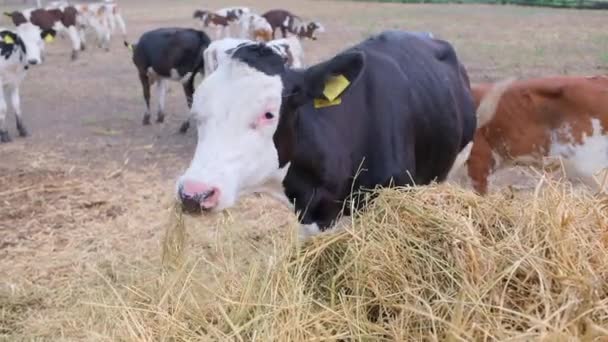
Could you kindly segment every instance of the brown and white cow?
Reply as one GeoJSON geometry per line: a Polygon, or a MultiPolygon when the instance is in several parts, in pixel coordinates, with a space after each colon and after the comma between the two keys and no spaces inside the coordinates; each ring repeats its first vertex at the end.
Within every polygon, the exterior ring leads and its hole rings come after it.
{"type": "Polygon", "coordinates": [[[206,28],[213,29],[214,33],[213,35],[214,39],[220,39],[226,36],[226,33],[229,28],[230,23],[227,18],[218,14],[209,11],[203,10],[196,10],[193,15],[193,18],[200,20],[200,24],[201,28],[206,28]]]}
{"type": "Polygon", "coordinates": [[[315,21],[303,21],[300,17],[293,14],[288,11],[279,9],[275,9],[269,11],[262,15],[272,27],[272,38],[275,39],[275,32],[277,28],[281,30],[282,36],[283,38],[287,37],[287,32],[294,34],[299,38],[307,38],[313,40],[317,40],[316,32],[325,32],[323,25],[315,21]]]}
{"type": "MultiPolygon", "coordinates": [[[[577,76],[556,76],[499,83],[497,87],[507,87],[498,105],[494,118],[477,130],[472,149],[465,168],[461,171],[460,177],[467,179],[478,193],[483,194],[488,192],[488,177],[498,169],[511,165],[546,166],[556,159],[560,159],[567,177],[572,180],[578,180],[595,189],[598,184],[594,179],[594,175],[608,167],[608,77],[602,76],[583,77],[577,76]]],[[[497,88],[496,84],[483,83],[472,86],[476,104],[480,103],[488,93],[497,88]]]]}
{"type": "Polygon", "coordinates": [[[74,60],[78,57],[78,51],[81,50],[81,41],[77,30],[78,14],[77,10],[72,6],[48,9],[37,8],[39,9],[28,9],[21,11],[5,12],[4,14],[12,19],[15,26],[18,26],[24,23],[29,22],[39,27],[43,31],[53,30],[59,32],[67,32],[72,44],[72,50],[71,59],[74,60]]]}
{"type": "Polygon", "coordinates": [[[200,20],[200,24],[202,28],[210,28],[215,30],[215,39],[220,39],[224,37],[233,36],[233,31],[238,29],[241,18],[246,14],[251,13],[250,9],[246,7],[225,7],[227,8],[222,8],[216,11],[200,10],[196,10],[193,15],[193,18],[200,20]]]}

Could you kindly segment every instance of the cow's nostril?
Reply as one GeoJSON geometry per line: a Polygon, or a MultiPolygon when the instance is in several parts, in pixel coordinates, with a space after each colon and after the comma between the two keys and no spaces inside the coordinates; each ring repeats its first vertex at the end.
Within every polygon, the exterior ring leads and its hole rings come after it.
{"type": "Polygon", "coordinates": [[[214,187],[213,187],[201,195],[201,206],[203,210],[211,210],[217,207],[219,202],[220,192],[218,188],[214,187]]]}
{"type": "Polygon", "coordinates": [[[180,186],[179,193],[179,198],[181,203],[182,209],[185,212],[194,214],[195,213],[201,213],[200,196],[191,196],[183,191],[183,187],[180,186]]]}
{"type": "Polygon", "coordinates": [[[201,199],[203,202],[208,200],[214,196],[216,192],[216,189],[210,189],[210,190],[202,194],[201,195],[201,199]]]}
{"type": "Polygon", "coordinates": [[[38,61],[35,59],[29,59],[28,62],[30,65],[34,65],[38,64],[38,61]]]}

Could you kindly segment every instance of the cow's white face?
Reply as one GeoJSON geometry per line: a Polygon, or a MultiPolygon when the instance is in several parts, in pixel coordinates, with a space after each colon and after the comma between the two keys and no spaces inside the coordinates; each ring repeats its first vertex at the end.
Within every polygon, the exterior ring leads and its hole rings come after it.
{"type": "Polygon", "coordinates": [[[200,84],[194,96],[192,110],[198,122],[198,141],[194,157],[190,166],[179,180],[177,186],[178,197],[185,204],[189,201],[194,210],[200,208],[210,210],[222,210],[235,204],[240,195],[259,191],[270,182],[280,184],[285,172],[279,169],[278,152],[272,137],[277,129],[282,99],[283,86],[280,76],[270,76],[252,68],[241,62],[231,60],[221,66],[200,84]]]}
{"type": "Polygon", "coordinates": [[[28,22],[20,25],[16,28],[17,33],[24,44],[26,51],[26,62],[33,65],[42,63],[43,58],[44,46],[44,37],[50,36],[54,36],[54,34],[50,32],[43,32],[39,27],[32,24],[28,22]]]}
{"type": "Polygon", "coordinates": [[[264,44],[246,44],[236,50],[229,61],[223,64],[200,84],[194,95],[192,110],[198,121],[198,142],[191,165],[177,183],[177,196],[187,211],[213,210],[217,211],[232,207],[241,195],[256,192],[263,192],[286,199],[282,186],[297,140],[297,122],[303,105],[321,97],[327,81],[332,74],[342,74],[353,81],[363,68],[363,57],[360,52],[344,54],[305,70],[285,69],[283,58],[272,49],[264,44]]]}

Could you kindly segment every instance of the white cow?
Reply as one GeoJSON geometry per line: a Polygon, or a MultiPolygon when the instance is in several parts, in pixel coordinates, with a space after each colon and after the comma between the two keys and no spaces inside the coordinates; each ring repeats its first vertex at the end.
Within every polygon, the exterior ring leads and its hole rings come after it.
{"type": "Polygon", "coordinates": [[[0,141],[2,143],[11,141],[6,122],[7,110],[8,109],[4,94],[5,90],[7,92],[16,117],[16,125],[20,136],[27,136],[28,133],[23,123],[20,105],[20,99],[19,88],[27,73],[30,66],[39,64],[43,62],[44,40],[49,36],[55,37],[56,30],[43,31],[38,27],[28,22],[20,25],[14,30],[0,28],[0,141]]]}
{"type": "Polygon", "coordinates": [[[79,14],[79,35],[84,44],[86,40],[86,29],[91,28],[95,33],[99,47],[109,50],[111,37],[118,25],[125,40],[126,38],[126,25],[117,5],[110,2],[97,2],[99,3],[81,4],[74,5],[79,14]]]}
{"type": "Polygon", "coordinates": [[[109,22],[111,33],[113,34],[117,25],[119,27],[124,39],[126,39],[127,32],[126,25],[119,8],[117,4],[112,2],[113,1],[106,0],[104,5],[108,10],[107,12],[109,16],[109,22]]]}

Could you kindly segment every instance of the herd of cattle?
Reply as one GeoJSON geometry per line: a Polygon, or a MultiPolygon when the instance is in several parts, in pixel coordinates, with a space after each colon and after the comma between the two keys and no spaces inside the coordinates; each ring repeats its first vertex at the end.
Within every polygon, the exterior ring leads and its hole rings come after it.
{"type": "Polygon", "coordinates": [[[85,50],[87,32],[92,30],[96,36],[98,46],[108,50],[111,36],[118,26],[126,38],[126,25],[117,5],[111,1],[106,2],[70,5],[65,1],[53,1],[43,8],[31,8],[23,10],[3,13],[16,25],[14,29],[0,28],[0,64],[0,142],[5,143],[11,141],[7,126],[7,103],[6,92],[15,113],[17,129],[20,136],[27,136],[28,132],[22,119],[19,88],[26,76],[30,66],[42,63],[44,55],[45,44],[53,41],[57,35],[69,37],[72,49],[71,60],[77,59],[79,51],[85,50]]]}
{"type": "MultiPolygon", "coordinates": [[[[230,7],[215,11],[197,10],[193,15],[204,29],[165,27],[145,32],[135,44],[128,43],[143,89],[146,108],[142,124],[150,124],[150,87],[155,83],[159,100],[157,122],[164,121],[164,101],[168,80],[182,83],[191,115],[179,130],[185,133],[194,122],[199,137],[193,159],[176,183],[176,195],[186,212],[221,211],[234,205],[243,194],[266,193],[293,207],[299,218],[303,238],[331,228],[339,217],[365,207],[367,191],[378,187],[420,185],[449,180],[470,184],[479,194],[487,193],[489,176],[500,168],[516,164],[542,166],[557,158],[570,178],[594,187],[598,185],[594,177],[608,166],[608,76],[561,76],[471,84],[468,73],[451,44],[428,33],[391,30],[376,34],[318,64],[306,66],[300,39],[316,39],[316,33],[325,31],[320,23],[303,19],[285,10],[272,10],[260,15],[245,7],[230,7]],[[202,82],[194,89],[195,75],[202,75],[202,82]],[[283,36],[276,40],[275,31],[280,30],[283,36]],[[213,30],[213,40],[204,30],[213,30]]],[[[107,2],[82,6],[59,4],[46,8],[9,13],[17,28],[0,30],[0,81],[10,94],[20,135],[28,134],[21,119],[18,86],[30,65],[41,63],[44,42],[65,31],[73,41],[74,54],[83,47],[85,29],[93,28],[101,46],[105,46],[116,25],[126,34],[124,21],[115,3],[107,2]]],[[[9,142],[4,96],[0,96],[0,141],[9,142]]]]}
{"type": "MultiPolygon", "coordinates": [[[[133,59],[141,82],[146,109],[143,119],[143,125],[150,124],[150,88],[154,83],[157,91],[158,103],[157,122],[164,122],[165,99],[168,81],[182,83],[188,107],[191,107],[194,90],[194,80],[199,73],[205,79],[222,64],[229,60],[232,52],[239,46],[259,42],[263,43],[282,57],[286,66],[293,68],[302,68],[304,56],[300,39],[317,40],[316,33],[325,31],[323,25],[315,21],[307,21],[285,10],[271,10],[261,15],[254,13],[249,7],[227,7],[216,11],[196,10],[193,15],[201,27],[215,32],[213,41],[205,31],[191,28],[171,27],[158,28],[144,33],[136,44],[124,42],[133,52],[133,59]],[[283,37],[275,40],[276,29],[281,30],[283,37]]],[[[181,125],[180,132],[185,133],[188,129],[193,118],[189,118],[181,125]]]]}

